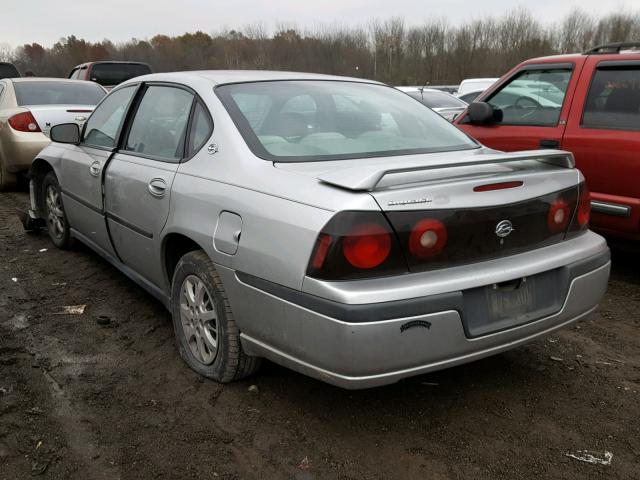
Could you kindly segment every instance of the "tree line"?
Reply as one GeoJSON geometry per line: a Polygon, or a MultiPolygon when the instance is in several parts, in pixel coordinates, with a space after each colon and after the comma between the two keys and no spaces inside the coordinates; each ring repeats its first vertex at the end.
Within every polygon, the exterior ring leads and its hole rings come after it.
{"type": "Polygon", "coordinates": [[[66,77],[74,65],[89,61],[106,60],[131,60],[149,63],[155,72],[206,69],[265,69],[303,71],[370,78],[397,85],[456,84],[466,77],[498,77],[522,60],[539,56],[582,51],[596,45],[610,42],[640,40],[640,11],[624,11],[596,17],[578,8],[556,22],[542,23],[526,9],[518,8],[502,16],[474,20],[455,26],[442,19],[429,19],[418,25],[409,25],[400,17],[384,20],[373,20],[362,26],[325,26],[314,29],[302,29],[294,25],[278,25],[270,31],[264,24],[251,25],[238,30],[226,30],[213,33],[196,32],[175,36],[157,35],[150,39],[132,39],[121,44],[108,41],[90,42],[71,35],[48,47],[33,43],[14,48],[0,43],[0,61],[11,61],[23,72],[30,70],[39,76],[66,77]]]}

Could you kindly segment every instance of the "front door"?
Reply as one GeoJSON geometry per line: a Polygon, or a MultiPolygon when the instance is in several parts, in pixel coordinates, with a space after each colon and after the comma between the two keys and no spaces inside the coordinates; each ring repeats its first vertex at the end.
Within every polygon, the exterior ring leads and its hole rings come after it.
{"type": "Polygon", "coordinates": [[[459,123],[459,127],[485,145],[498,150],[509,151],[531,150],[543,148],[559,149],[560,147],[570,107],[570,98],[577,82],[578,72],[574,73],[574,64],[551,64],[549,65],[529,65],[522,68],[512,76],[487,98],[482,100],[491,105],[497,113],[495,122],[488,124],[470,124],[467,115],[459,123]]]}
{"type": "Polygon", "coordinates": [[[114,92],[98,105],[86,124],[81,143],[77,145],[66,145],[62,156],[60,181],[65,208],[71,227],[80,233],[88,240],[109,254],[114,254],[105,223],[103,208],[102,177],[104,167],[113,153],[122,124],[130,103],[136,91],[136,86],[130,86],[114,92]]]}
{"type": "Polygon", "coordinates": [[[121,261],[157,287],[163,287],[162,263],[157,260],[161,255],[160,235],[169,214],[171,190],[173,180],[180,162],[185,156],[185,138],[194,96],[191,92],[179,87],[149,84],[144,92],[130,125],[121,149],[114,156],[107,168],[105,179],[105,210],[113,244],[121,261]]]}

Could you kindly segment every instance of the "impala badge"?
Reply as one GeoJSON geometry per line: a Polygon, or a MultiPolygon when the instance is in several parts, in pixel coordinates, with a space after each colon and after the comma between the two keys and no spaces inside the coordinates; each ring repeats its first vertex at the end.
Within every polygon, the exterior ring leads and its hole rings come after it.
{"type": "Polygon", "coordinates": [[[495,233],[499,238],[503,239],[509,235],[515,230],[513,226],[511,221],[507,220],[503,220],[497,224],[495,229],[495,233]]]}

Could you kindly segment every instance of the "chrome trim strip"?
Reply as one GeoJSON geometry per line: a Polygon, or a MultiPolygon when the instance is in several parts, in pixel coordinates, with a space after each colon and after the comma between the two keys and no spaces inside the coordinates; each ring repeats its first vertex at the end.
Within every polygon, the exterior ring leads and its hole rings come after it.
{"type": "Polygon", "coordinates": [[[593,212],[601,213],[610,215],[615,216],[623,217],[627,218],[631,216],[631,207],[624,205],[612,203],[602,201],[592,200],[591,203],[591,207],[593,212]]]}

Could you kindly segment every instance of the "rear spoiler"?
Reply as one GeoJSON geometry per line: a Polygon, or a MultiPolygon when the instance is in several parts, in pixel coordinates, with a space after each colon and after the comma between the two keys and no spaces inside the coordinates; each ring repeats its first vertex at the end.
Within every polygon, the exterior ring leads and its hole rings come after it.
{"type": "Polygon", "coordinates": [[[447,157],[442,159],[421,157],[404,162],[390,162],[386,165],[366,165],[337,170],[323,173],[317,177],[321,182],[347,189],[357,191],[373,191],[385,175],[438,169],[452,167],[459,167],[533,160],[563,168],[571,169],[575,168],[575,161],[572,153],[566,151],[545,149],[519,152],[499,153],[482,153],[468,157],[463,160],[447,157]]]}

